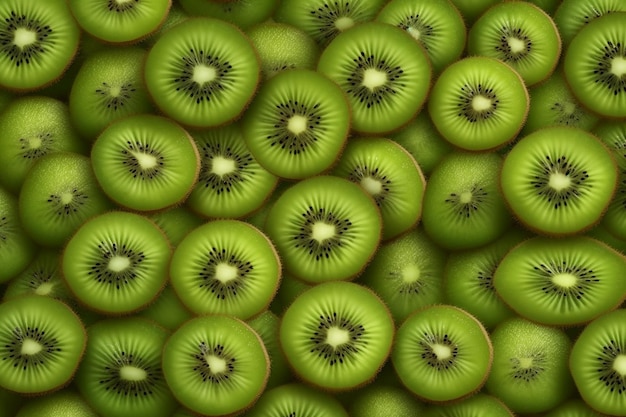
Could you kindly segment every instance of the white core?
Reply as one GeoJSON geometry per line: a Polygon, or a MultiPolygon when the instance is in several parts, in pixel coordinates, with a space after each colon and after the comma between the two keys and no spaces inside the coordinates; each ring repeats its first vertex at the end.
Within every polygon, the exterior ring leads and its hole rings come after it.
{"type": "Polygon", "coordinates": [[[612,366],[613,370],[623,377],[626,376],[626,355],[624,354],[620,354],[614,359],[613,364],[612,366]]]}
{"type": "Polygon", "coordinates": [[[212,173],[221,177],[228,174],[236,171],[236,165],[235,160],[229,158],[225,158],[221,156],[215,156],[212,160],[211,174],[212,173]]]}
{"type": "Polygon", "coordinates": [[[401,272],[403,282],[408,283],[412,283],[417,282],[420,278],[420,269],[418,265],[412,263],[405,266],[404,267],[401,272]]]}
{"type": "Polygon", "coordinates": [[[343,16],[335,20],[334,24],[336,28],[340,31],[344,31],[354,26],[354,22],[352,18],[345,16],[343,16]]]}
{"type": "Polygon", "coordinates": [[[360,182],[360,185],[371,195],[376,195],[382,192],[382,183],[378,180],[375,179],[371,177],[363,177],[360,182]]]}
{"type": "Polygon", "coordinates": [[[463,204],[467,204],[471,202],[473,198],[471,191],[463,191],[459,196],[459,202],[463,204]]]}
{"type": "Polygon", "coordinates": [[[610,72],[617,77],[620,78],[626,75],[626,57],[619,56],[612,58],[610,72]]]}
{"type": "Polygon", "coordinates": [[[335,226],[330,224],[318,221],[312,225],[312,230],[311,237],[315,240],[320,243],[335,236],[336,232],[335,226]]]}
{"type": "Polygon", "coordinates": [[[144,381],[147,377],[147,372],[143,369],[134,366],[128,365],[124,365],[119,370],[119,375],[122,380],[129,381],[144,381]]]}
{"type": "Polygon", "coordinates": [[[507,38],[507,42],[511,52],[514,54],[518,54],[524,51],[525,49],[525,42],[522,40],[518,38],[514,37],[507,38]]]}
{"type": "Polygon", "coordinates": [[[108,269],[114,272],[119,272],[123,271],[130,266],[130,260],[125,256],[117,256],[117,255],[112,257],[109,261],[108,266],[107,264],[108,269]]]}
{"type": "Polygon", "coordinates": [[[145,170],[153,168],[158,165],[157,158],[153,155],[141,152],[134,152],[133,155],[137,161],[141,169],[145,170]]]}
{"type": "Polygon", "coordinates": [[[348,331],[334,326],[329,328],[326,337],[326,343],[334,348],[335,348],[343,344],[348,343],[350,339],[348,331]]]}
{"type": "Polygon", "coordinates": [[[556,191],[561,191],[569,188],[571,184],[571,180],[568,176],[564,174],[559,172],[551,173],[548,183],[549,186],[556,191]]]}
{"type": "Polygon", "coordinates": [[[218,263],[215,270],[215,279],[223,283],[230,282],[238,277],[238,271],[236,267],[226,263],[218,263]]]}
{"type": "Polygon", "coordinates": [[[37,40],[37,36],[36,32],[25,28],[17,28],[14,33],[13,44],[22,49],[25,47],[35,43],[37,40]]]}
{"type": "Polygon", "coordinates": [[[34,290],[35,294],[40,295],[47,295],[51,293],[54,287],[54,283],[46,282],[41,284],[34,290]]]}
{"type": "Polygon", "coordinates": [[[362,85],[372,91],[377,88],[383,86],[387,81],[387,76],[385,72],[372,68],[368,68],[363,72],[363,76],[362,85]]]}
{"type": "Polygon", "coordinates": [[[483,95],[480,94],[475,96],[472,99],[471,105],[473,110],[477,112],[481,112],[489,110],[492,106],[492,100],[489,98],[483,95]]]}
{"type": "Polygon", "coordinates": [[[217,73],[216,69],[207,65],[203,64],[199,64],[194,67],[193,71],[192,80],[200,85],[213,81],[217,78],[217,73]]]}
{"type": "Polygon", "coordinates": [[[449,346],[437,343],[437,344],[432,345],[431,348],[433,352],[436,356],[438,360],[444,360],[448,359],[452,357],[452,350],[449,346]]]}
{"type": "Polygon", "coordinates": [[[24,355],[34,355],[38,353],[43,350],[43,346],[38,342],[30,338],[27,338],[23,340],[21,348],[21,354],[24,355]]]}
{"type": "Polygon", "coordinates": [[[299,135],[307,130],[308,120],[305,116],[299,115],[294,115],[288,120],[287,129],[295,135],[299,135]]]}
{"type": "Polygon", "coordinates": [[[217,356],[213,355],[206,355],[205,358],[206,363],[207,363],[212,374],[216,374],[225,373],[227,369],[227,365],[225,360],[217,356]]]}
{"type": "Polygon", "coordinates": [[[569,273],[560,273],[552,276],[552,282],[556,285],[563,288],[570,288],[575,286],[578,280],[577,277],[569,273]]]}

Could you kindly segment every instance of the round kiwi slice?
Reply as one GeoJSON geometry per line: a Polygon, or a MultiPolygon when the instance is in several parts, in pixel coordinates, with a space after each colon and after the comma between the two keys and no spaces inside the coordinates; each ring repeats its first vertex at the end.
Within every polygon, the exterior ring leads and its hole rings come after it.
{"type": "Polygon", "coordinates": [[[383,384],[379,384],[378,378],[376,383],[371,384],[355,393],[353,399],[349,405],[350,417],[421,417],[425,415],[426,406],[403,388],[383,384]]]}
{"type": "Polygon", "coordinates": [[[7,191],[0,187],[0,266],[0,284],[4,283],[9,281],[24,271],[35,257],[37,253],[37,246],[24,230],[19,215],[19,207],[17,198],[7,191]]]}
{"type": "Polygon", "coordinates": [[[431,77],[430,61],[423,47],[405,31],[392,25],[380,22],[368,22],[356,26],[340,34],[323,50],[318,63],[317,70],[337,83],[347,95],[352,109],[352,130],[364,134],[384,134],[398,129],[415,117],[425,102],[430,87],[431,77]]]}
{"type": "Polygon", "coordinates": [[[76,385],[83,396],[96,412],[103,417],[128,417],[137,416],[170,417],[174,410],[179,406],[167,385],[161,369],[162,349],[169,334],[165,329],[148,320],[135,317],[102,320],[90,326],[87,330],[89,342],[76,376],[76,385]]]}
{"type": "Polygon", "coordinates": [[[622,324],[626,321],[626,310],[622,308],[597,318],[586,326],[574,343],[569,360],[569,368],[579,393],[583,400],[592,408],[600,413],[615,416],[626,416],[626,371],[624,363],[626,359],[626,333],[622,324]]]}
{"type": "Polygon", "coordinates": [[[247,111],[242,122],[242,130],[246,145],[259,164],[275,175],[290,179],[302,179],[327,171],[336,161],[346,142],[350,127],[351,118],[349,105],[343,92],[335,83],[325,76],[312,70],[294,69],[276,75],[262,86],[247,111]]]}
{"type": "Polygon", "coordinates": [[[573,39],[565,54],[563,62],[565,77],[574,95],[584,106],[603,117],[625,119],[626,115],[626,12],[613,12],[593,20],[584,27],[580,31],[573,39]]]}
{"type": "Polygon", "coordinates": [[[483,393],[479,393],[454,404],[437,405],[430,407],[424,416],[429,417],[481,417],[485,416],[494,417],[514,417],[515,415],[506,405],[496,397],[483,393]]]}
{"type": "Polygon", "coordinates": [[[500,60],[508,64],[516,70],[524,80],[527,86],[534,85],[548,78],[553,72],[559,60],[561,52],[561,41],[558,29],[550,16],[538,6],[526,1],[516,1],[512,2],[502,2],[489,8],[472,26],[469,31],[467,49],[469,54],[476,55],[489,56],[500,60]]]}
{"type": "Polygon", "coordinates": [[[283,192],[270,209],[266,219],[265,230],[274,243],[282,259],[285,270],[296,277],[311,283],[354,278],[361,272],[375,252],[380,242],[382,223],[379,211],[373,199],[359,186],[345,179],[332,176],[317,176],[298,182],[283,192]]]}
{"type": "Polygon", "coordinates": [[[432,122],[444,138],[456,147],[472,151],[484,151],[498,148],[513,140],[524,124],[529,110],[529,95],[523,80],[518,73],[506,64],[494,58],[482,56],[469,56],[453,63],[446,68],[434,83],[428,103],[428,109],[432,122]]]}
{"type": "Polygon", "coordinates": [[[443,292],[443,273],[447,254],[429,238],[421,227],[412,229],[407,233],[389,242],[384,243],[380,246],[372,260],[359,278],[359,282],[373,289],[383,300],[387,304],[396,323],[400,323],[416,310],[430,305],[439,304],[444,301],[443,292]]]}
{"type": "Polygon", "coordinates": [[[512,220],[498,187],[499,174],[502,164],[502,159],[497,153],[479,153],[453,152],[444,157],[431,173],[423,199],[422,224],[427,234],[439,245],[450,250],[456,250],[476,248],[494,241],[510,227],[512,220]]]}
{"type": "Polygon", "coordinates": [[[203,128],[225,124],[237,118],[244,110],[256,91],[260,76],[260,64],[256,53],[248,38],[236,27],[224,21],[208,18],[190,18],[162,34],[149,51],[145,64],[145,81],[149,92],[159,109],[169,117],[185,125],[203,128]]]}
{"type": "Polygon", "coordinates": [[[65,0],[49,0],[44,4],[27,0],[5,0],[0,5],[0,86],[11,90],[30,91],[38,89],[50,84],[59,79],[70,65],[78,48],[80,36],[80,30],[73,18],[65,0]]]}
{"type": "Polygon", "coordinates": [[[116,43],[134,43],[156,31],[161,26],[167,15],[171,6],[172,0],[69,0],[68,4],[76,20],[82,29],[94,37],[105,42],[116,43]]]}
{"type": "Polygon", "coordinates": [[[73,80],[69,97],[69,106],[71,119],[79,134],[89,143],[93,142],[106,126],[114,121],[132,115],[153,112],[153,106],[148,94],[143,78],[143,69],[142,65],[148,52],[140,48],[130,47],[128,48],[105,48],[88,53],[73,80]]]}
{"type": "Polygon", "coordinates": [[[170,245],[162,231],[152,222],[141,215],[119,211],[111,211],[87,220],[71,238],[65,247],[61,263],[61,271],[70,289],[77,299],[92,309],[107,314],[123,314],[133,312],[145,307],[156,298],[165,285],[171,252],[170,245]]]}
{"type": "Polygon", "coordinates": [[[591,0],[582,2],[577,0],[561,0],[560,4],[554,13],[554,20],[559,29],[564,45],[567,46],[579,31],[589,23],[595,19],[611,12],[626,11],[626,3],[620,0],[591,0]]]}
{"type": "Polygon", "coordinates": [[[38,95],[20,97],[13,100],[0,115],[0,130],[2,134],[0,141],[0,183],[8,190],[17,194],[28,171],[39,158],[53,152],[63,151],[87,154],[88,149],[86,143],[81,140],[71,124],[68,107],[65,103],[49,97],[38,95]]]}
{"type": "Polygon", "coordinates": [[[289,69],[314,69],[320,54],[320,49],[313,38],[299,28],[288,24],[270,21],[266,21],[249,28],[246,32],[259,55],[261,63],[261,70],[266,80],[280,72],[289,69]]]}
{"type": "Polygon", "coordinates": [[[181,404],[196,413],[206,416],[220,416],[234,414],[249,408],[255,403],[265,388],[269,373],[269,358],[260,336],[244,322],[231,316],[219,315],[207,315],[193,318],[178,328],[167,341],[163,350],[163,372],[167,383],[174,395],[181,404]]]}
{"type": "Polygon", "coordinates": [[[515,413],[535,413],[547,411],[573,396],[575,389],[568,368],[568,356],[573,343],[562,329],[540,325],[518,317],[507,320],[494,329],[491,334],[494,352],[493,366],[486,384],[487,392],[499,398],[515,413]]]}
{"type": "Polygon", "coordinates": [[[94,173],[102,189],[109,197],[120,205],[139,211],[152,211],[166,208],[184,201],[196,183],[200,169],[200,157],[195,143],[187,131],[171,120],[160,116],[150,115],[134,115],[112,123],[98,136],[91,149],[91,157],[94,173]]]}
{"type": "Polygon", "coordinates": [[[38,252],[36,257],[28,266],[25,270],[9,282],[6,289],[3,300],[7,300],[24,295],[29,294],[47,296],[63,301],[71,299],[71,295],[62,278],[59,269],[60,257],[60,252],[56,250],[51,250],[43,249],[38,252]]]}
{"type": "Polygon", "coordinates": [[[397,26],[405,30],[416,40],[421,43],[428,55],[435,73],[440,73],[446,66],[459,59],[464,49],[467,35],[464,20],[455,6],[448,0],[432,0],[425,2],[416,2],[412,0],[391,0],[384,7],[377,16],[375,20],[397,26]]]}
{"type": "Polygon", "coordinates": [[[210,17],[232,23],[242,29],[245,30],[256,24],[270,20],[279,3],[279,0],[178,0],[178,2],[187,13],[194,16],[201,16],[210,17]]]}
{"type": "Polygon", "coordinates": [[[611,152],[615,159],[620,170],[626,169],[626,122],[604,120],[594,126],[591,132],[604,142],[611,152]]]}
{"type": "Polygon", "coordinates": [[[589,228],[599,221],[614,195],[618,177],[616,164],[609,151],[598,138],[581,129],[569,127],[548,127],[536,131],[522,138],[510,151],[505,158],[500,175],[502,192],[510,209],[525,226],[539,233],[550,235],[564,235],[576,233],[589,228]]]}
{"type": "Polygon", "coordinates": [[[281,0],[274,15],[274,19],[300,28],[316,40],[323,49],[338,35],[354,26],[373,20],[384,4],[386,0],[346,0],[342,1],[330,0],[281,0]]]}
{"type": "Polygon", "coordinates": [[[521,316],[538,323],[555,326],[576,325],[583,324],[606,312],[619,306],[626,297],[626,283],[623,278],[623,272],[626,267],[626,258],[598,241],[587,237],[575,236],[561,239],[538,237],[528,240],[515,247],[502,259],[493,277],[493,284],[499,296],[521,316]]]}
{"type": "Polygon", "coordinates": [[[93,173],[91,161],[87,156],[68,152],[55,152],[40,158],[29,171],[24,180],[19,196],[19,214],[25,231],[36,242],[43,246],[57,248],[63,246],[69,238],[88,218],[111,209],[113,205],[101,190],[93,173]]]}
{"type": "MultiPolygon", "coordinates": [[[[98,417],[98,414],[93,410],[79,393],[72,389],[65,389],[49,395],[31,399],[27,402],[14,414],[10,415],[12,417],[38,417],[42,416],[51,417],[98,417]]],[[[10,417],[2,414],[0,414],[3,417],[10,417]]]]}
{"type": "Polygon", "coordinates": [[[493,357],[493,350],[489,336],[481,323],[474,317],[465,311],[455,306],[440,304],[418,310],[408,317],[399,327],[391,358],[395,370],[402,382],[409,391],[426,401],[438,403],[461,399],[479,391],[487,380],[493,357]]]}
{"type": "Polygon", "coordinates": [[[35,295],[21,296],[0,304],[0,387],[22,394],[41,394],[51,392],[64,387],[70,382],[82,358],[86,343],[86,332],[80,319],[66,304],[52,298],[35,295]]]}
{"type": "Polygon", "coordinates": [[[340,402],[329,393],[314,389],[305,385],[292,383],[283,385],[264,392],[252,410],[246,413],[246,417],[272,417],[295,416],[336,417],[348,417],[348,414],[340,402]]]}
{"type": "Polygon", "coordinates": [[[281,275],[281,264],[274,246],[264,234],[254,227],[244,222],[235,220],[216,220],[201,225],[186,235],[175,249],[171,260],[169,273],[171,285],[182,302],[196,314],[229,314],[245,320],[261,312],[266,309],[277,290],[281,275]]]}
{"type": "Polygon", "coordinates": [[[296,374],[306,382],[325,389],[335,391],[352,389],[372,381],[389,356],[395,331],[394,323],[386,306],[372,291],[355,283],[338,281],[319,284],[299,295],[283,314],[280,329],[280,343],[287,359],[296,374]]]}

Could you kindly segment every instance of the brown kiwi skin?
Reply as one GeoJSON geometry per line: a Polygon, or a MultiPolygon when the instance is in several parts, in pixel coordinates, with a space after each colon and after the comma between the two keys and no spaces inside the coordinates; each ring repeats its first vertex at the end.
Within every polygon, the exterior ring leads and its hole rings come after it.
{"type": "MultiPolygon", "coordinates": [[[[504,199],[506,206],[513,217],[516,224],[520,225],[525,229],[530,231],[536,234],[556,238],[577,235],[585,233],[597,226],[601,221],[608,209],[619,184],[619,170],[615,158],[608,147],[603,142],[590,132],[586,131],[589,134],[593,135],[601,144],[614,162],[616,180],[613,186],[613,195],[603,209],[595,222],[573,233],[550,233],[534,227],[526,223],[515,215],[508,201],[504,199]]],[[[498,188],[501,195],[504,195],[504,192],[501,181],[498,181],[498,188]]],[[[580,131],[581,129],[573,127],[563,126],[558,128],[560,128],[580,131]]],[[[545,129],[550,129],[554,127],[543,127],[531,133],[543,131],[545,129]]],[[[499,178],[501,176],[503,165],[502,163],[500,167],[499,178]]]]}
{"type": "MultiPolygon", "coordinates": [[[[243,107],[240,113],[229,120],[217,125],[210,127],[214,128],[226,126],[242,118],[257,92],[262,81],[261,64],[261,58],[256,48],[252,47],[252,43],[246,33],[236,25],[231,24],[248,42],[250,44],[256,58],[258,70],[256,74],[257,81],[255,90],[243,107]]],[[[151,91],[146,89],[147,93],[150,98],[153,105],[156,110],[158,115],[169,118],[159,107],[151,91]]],[[[189,125],[182,122],[176,121],[179,125],[188,130],[198,129],[206,129],[205,127],[199,126],[189,125]]],[[[196,20],[217,20],[217,19],[205,17],[189,17],[182,23],[190,22],[196,20]]],[[[142,62],[142,72],[144,76],[142,80],[143,84],[147,85],[145,74],[145,68],[148,57],[147,53],[142,62]]]]}

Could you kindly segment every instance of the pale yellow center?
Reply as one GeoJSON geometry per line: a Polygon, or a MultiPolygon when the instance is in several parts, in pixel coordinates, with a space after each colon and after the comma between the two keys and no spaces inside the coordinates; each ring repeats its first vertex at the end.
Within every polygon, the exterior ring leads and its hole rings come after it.
{"type": "Polygon", "coordinates": [[[193,71],[192,80],[200,85],[213,81],[217,78],[217,73],[216,69],[207,65],[203,64],[199,64],[194,67],[193,71]]]}
{"type": "Polygon", "coordinates": [[[626,376],[626,354],[620,354],[614,359],[612,367],[614,371],[623,377],[626,376]]]}
{"type": "Polygon", "coordinates": [[[483,112],[488,110],[492,107],[492,103],[491,99],[483,95],[480,94],[475,96],[472,99],[471,105],[473,110],[477,112],[483,112]]]}
{"type": "Polygon", "coordinates": [[[466,192],[462,192],[459,196],[459,199],[460,203],[465,204],[467,204],[471,202],[473,197],[472,193],[469,191],[464,191],[466,192]]]}
{"type": "Polygon", "coordinates": [[[67,205],[71,203],[73,199],[73,194],[69,192],[65,192],[60,194],[60,201],[63,205],[67,205]]]}
{"type": "Polygon", "coordinates": [[[532,358],[522,357],[523,358],[519,358],[519,367],[523,369],[528,369],[532,367],[533,365],[533,360],[532,358]]]}
{"type": "Polygon", "coordinates": [[[215,279],[219,280],[220,282],[225,283],[232,281],[238,277],[238,271],[236,267],[226,263],[218,263],[215,269],[215,279]]]}
{"type": "Polygon", "coordinates": [[[131,381],[144,381],[147,377],[147,372],[140,368],[134,366],[128,365],[124,365],[119,370],[119,375],[122,380],[131,381]]]}
{"type": "Polygon", "coordinates": [[[36,137],[29,138],[28,140],[28,144],[31,150],[32,149],[37,149],[42,146],[42,141],[40,137],[34,136],[36,137]]]}
{"type": "Polygon", "coordinates": [[[626,75],[626,57],[619,56],[612,58],[611,65],[611,70],[610,68],[611,73],[617,77],[621,77],[625,75],[626,75]]]}
{"type": "Polygon", "coordinates": [[[311,237],[315,240],[320,243],[335,236],[336,232],[335,226],[327,223],[321,222],[315,222],[312,227],[311,237]]]}
{"type": "Polygon", "coordinates": [[[123,271],[130,266],[130,261],[128,257],[122,256],[113,256],[109,261],[107,268],[111,271],[115,272],[119,272],[123,271]]]}
{"type": "Polygon", "coordinates": [[[336,28],[340,31],[343,31],[348,29],[354,26],[354,22],[352,18],[345,16],[343,16],[335,20],[334,24],[336,28]]]}
{"type": "Polygon", "coordinates": [[[288,120],[287,129],[295,135],[298,135],[302,133],[307,130],[308,120],[305,116],[299,115],[294,115],[288,120]]]}
{"type": "Polygon", "coordinates": [[[217,356],[213,355],[206,355],[205,360],[212,374],[218,374],[226,372],[227,368],[227,365],[225,360],[217,356]]]}
{"type": "Polygon", "coordinates": [[[577,277],[569,273],[560,273],[552,276],[552,282],[557,286],[564,288],[570,288],[575,286],[578,280],[577,277]]]}
{"type": "Polygon", "coordinates": [[[133,155],[137,161],[140,167],[144,170],[153,168],[158,165],[157,158],[153,155],[141,152],[134,152],[133,155]]]}
{"type": "Polygon", "coordinates": [[[47,295],[51,293],[54,287],[54,283],[46,282],[41,284],[34,290],[35,294],[40,295],[47,295]]]}
{"type": "Polygon", "coordinates": [[[407,32],[416,40],[419,40],[421,36],[421,33],[419,29],[411,26],[407,28],[407,32]]]}
{"type": "Polygon", "coordinates": [[[349,333],[347,330],[336,327],[329,327],[326,337],[326,343],[334,348],[335,348],[341,345],[349,342],[350,338],[349,333]]]}
{"type": "Polygon", "coordinates": [[[34,44],[37,40],[37,36],[36,32],[25,28],[17,28],[14,33],[13,44],[22,49],[27,46],[34,44]]]}
{"type": "Polygon", "coordinates": [[[569,188],[571,184],[571,180],[568,176],[564,174],[559,172],[551,173],[548,183],[549,187],[550,187],[556,191],[561,191],[569,188]]]}
{"type": "Polygon", "coordinates": [[[378,180],[375,179],[371,177],[363,177],[360,182],[361,186],[371,195],[376,195],[382,192],[382,183],[378,180]]]}
{"type": "Polygon", "coordinates": [[[412,263],[405,266],[402,270],[402,280],[406,283],[412,283],[417,282],[420,278],[420,269],[418,265],[412,263]]]}
{"type": "Polygon", "coordinates": [[[431,347],[433,352],[436,356],[438,360],[444,360],[448,359],[452,357],[452,350],[449,346],[441,344],[435,344],[431,347]]]}
{"type": "Polygon", "coordinates": [[[43,346],[38,342],[30,338],[26,338],[22,343],[21,350],[21,354],[24,355],[34,355],[42,351],[43,350],[43,346]]]}
{"type": "Polygon", "coordinates": [[[235,160],[229,158],[225,158],[221,156],[215,156],[212,160],[211,174],[212,173],[221,177],[230,173],[234,172],[236,169],[236,165],[235,160]]]}
{"type": "Polygon", "coordinates": [[[525,49],[525,42],[522,40],[518,38],[514,37],[507,38],[507,42],[511,52],[514,54],[518,54],[524,51],[525,49]]]}
{"type": "Polygon", "coordinates": [[[373,68],[369,68],[364,71],[363,76],[362,85],[372,91],[379,87],[383,86],[387,81],[387,76],[385,72],[373,68]]]}

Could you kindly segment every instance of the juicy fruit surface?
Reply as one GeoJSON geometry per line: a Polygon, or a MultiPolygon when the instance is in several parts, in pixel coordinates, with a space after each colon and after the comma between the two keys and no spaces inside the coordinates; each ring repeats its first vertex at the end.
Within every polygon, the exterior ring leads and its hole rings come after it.
{"type": "Polygon", "coordinates": [[[565,415],[626,415],[626,340],[623,332],[626,295],[626,7],[621,0],[129,0],[0,0],[0,417],[44,415],[123,417],[153,416],[362,417],[565,415]],[[98,328],[115,320],[117,337],[129,332],[151,342],[151,366],[135,343],[112,357],[103,374],[92,371],[94,351],[118,342],[99,342],[98,328]],[[136,319],[159,329],[156,340],[132,329],[136,319]],[[428,311],[444,305],[456,309],[451,329],[449,313],[430,317],[428,311]],[[416,316],[425,318],[413,344],[407,332],[416,316]],[[530,325],[507,333],[506,324],[516,320],[530,325]],[[101,136],[118,144],[103,151],[101,136]],[[60,319],[49,307],[50,302],[65,312],[60,319]],[[530,70],[526,58],[543,61],[530,70]],[[92,5],[102,12],[79,13],[92,5]]]}

